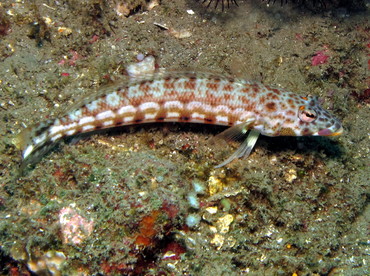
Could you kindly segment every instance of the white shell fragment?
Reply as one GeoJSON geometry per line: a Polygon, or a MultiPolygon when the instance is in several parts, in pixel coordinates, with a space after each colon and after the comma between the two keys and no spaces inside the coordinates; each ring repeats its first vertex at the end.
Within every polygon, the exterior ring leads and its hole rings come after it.
{"type": "Polygon", "coordinates": [[[140,62],[128,65],[126,69],[129,76],[133,78],[144,76],[153,75],[155,71],[155,59],[153,56],[149,56],[140,61],[140,62]]]}

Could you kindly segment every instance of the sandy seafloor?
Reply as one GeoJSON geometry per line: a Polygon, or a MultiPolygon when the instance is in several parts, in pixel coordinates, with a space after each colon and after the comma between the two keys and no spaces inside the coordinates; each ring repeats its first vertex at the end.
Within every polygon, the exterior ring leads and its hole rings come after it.
{"type": "MultiPolygon", "coordinates": [[[[160,5],[146,11],[134,9],[129,17],[117,15],[117,8],[126,1],[38,1],[1,1],[0,21],[0,96],[0,178],[0,274],[7,275],[127,275],[370,275],[369,170],[370,8],[327,7],[326,11],[315,12],[289,4],[282,7],[257,1],[238,1],[239,6],[224,11],[203,8],[200,4],[190,0],[162,1],[160,5]],[[345,132],[339,137],[285,137],[273,138],[261,137],[249,159],[235,161],[219,170],[213,167],[232,153],[239,144],[233,143],[227,146],[211,143],[210,139],[225,128],[200,125],[166,124],[126,127],[67,141],[52,151],[22,177],[17,176],[22,157],[13,144],[14,137],[25,127],[49,118],[55,118],[75,102],[90,95],[124,73],[125,66],[136,61],[137,54],[154,55],[158,66],[171,70],[190,70],[210,71],[258,81],[293,91],[300,95],[317,95],[324,100],[323,106],[342,120],[345,132]],[[314,57],[328,56],[318,64],[314,57]],[[189,227],[185,221],[193,219],[195,226],[189,227]],[[158,27],[154,23],[166,26],[168,30],[158,27]]],[[[131,8],[141,1],[127,1],[131,8]]]]}

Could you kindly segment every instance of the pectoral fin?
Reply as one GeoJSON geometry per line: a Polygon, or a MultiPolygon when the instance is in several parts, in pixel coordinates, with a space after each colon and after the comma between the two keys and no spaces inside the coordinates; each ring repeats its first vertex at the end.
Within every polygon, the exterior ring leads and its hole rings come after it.
{"type": "Polygon", "coordinates": [[[222,132],[215,136],[216,139],[220,139],[228,141],[234,141],[238,140],[245,135],[248,131],[250,127],[255,121],[255,120],[256,119],[252,118],[250,119],[249,119],[245,122],[231,127],[222,132]]]}
{"type": "Polygon", "coordinates": [[[245,158],[249,156],[252,150],[258,139],[260,132],[255,130],[251,130],[247,137],[240,146],[230,157],[220,164],[216,166],[215,167],[215,168],[219,168],[223,166],[224,166],[232,161],[237,158],[240,158],[244,156],[245,158]]]}
{"type": "MultiPolygon", "coordinates": [[[[237,150],[227,159],[223,162],[214,168],[219,168],[226,165],[232,161],[237,158],[249,156],[255,144],[258,139],[260,132],[255,130],[251,130],[247,137],[237,150]]],[[[241,124],[232,127],[217,135],[216,138],[222,138],[228,141],[236,140],[245,135],[248,131],[252,123],[255,121],[254,118],[252,118],[241,124]]]]}

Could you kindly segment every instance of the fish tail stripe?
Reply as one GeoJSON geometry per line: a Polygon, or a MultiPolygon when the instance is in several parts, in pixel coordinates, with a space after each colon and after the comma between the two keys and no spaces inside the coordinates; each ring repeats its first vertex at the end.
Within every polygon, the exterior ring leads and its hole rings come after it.
{"type": "Polygon", "coordinates": [[[57,141],[51,139],[50,130],[54,122],[53,120],[47,120],[49,121],[42,122],[34,126],[29,127],[25,129],[20,133],[18,135],[15,139],[15,143],[16,147],[22,151],[22,156],[24,160],[28,159],[36,152],[43,148],[47,144],[52,144],[57,141]]]}

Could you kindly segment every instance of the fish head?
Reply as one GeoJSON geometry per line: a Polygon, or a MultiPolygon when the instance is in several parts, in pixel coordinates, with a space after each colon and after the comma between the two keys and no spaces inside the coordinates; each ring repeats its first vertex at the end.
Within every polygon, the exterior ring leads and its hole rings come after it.
{"type": "Polygon", "coordinates": [[[326,109],[322,108],[319,102],[318,97],[314,96],[315,97],[302,97],[305,103],[298,107],[297,114],[297,123],[300,127],[301,135],[305,136],[309,135],[316,136],[335,136],[343,134],[343,128],[341,122],[333,115],[328,111],[326,109]]]}
{"type": "Polygon", "coordinates": [[[284,99],[285,104],[283,108],[280,104],[280,110],[274,116],[280,120],[272,120],[274,115],[271,115],[268,123],[273,126],[267,135],[272,136],[336,136],[342,134],[343,130],[341,122],[333,115],[328,111],[322,108],[317,97],[299,97],[296,96],[284,99]]]}

